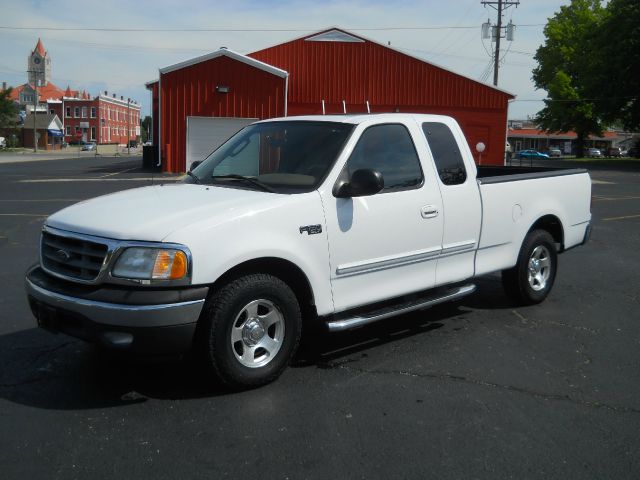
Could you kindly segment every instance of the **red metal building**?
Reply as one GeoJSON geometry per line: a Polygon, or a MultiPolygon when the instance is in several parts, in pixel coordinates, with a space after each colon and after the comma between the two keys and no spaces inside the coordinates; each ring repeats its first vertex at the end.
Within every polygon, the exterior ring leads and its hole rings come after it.
{"type": "MultiPolygon", "coordinates": [[[[309,114],[403,112],[444,114],[457,118],[471,146],[483,141],[486,147],[481,159],[483,164],[504,164],[508,102],[515,97],[509,93],[473,80],[346,31],[334,28],[261,50],[244,56],[226,49],[160,70],[160,81],[147,84],[152,93],[154,128],[154,144],[158,145],[164,171],[176,172],[185,170],[186,117],[191,115],[224,117],[267,118],[285,115],[304,115],[309,114]]],[[[478,154],[472,149],[478,163],[478,154]]]]}

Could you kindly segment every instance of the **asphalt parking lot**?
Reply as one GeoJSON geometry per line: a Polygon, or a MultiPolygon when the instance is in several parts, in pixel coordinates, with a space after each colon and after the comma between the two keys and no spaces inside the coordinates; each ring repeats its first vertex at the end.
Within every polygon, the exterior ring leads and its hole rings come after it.
{"type": "Polygon", "coordinates": [[[232,394],[207,381],[188,359],[126,359],[110,357],[79,341],[37,330],[24,295],[23,272],[36,260],[39,231],[46,216],[70,204],[102,194],[168,180],[140,170],[141,158],[81,158],[20,163],[0,162],[0,385],[0,473],[2,479],[45,478],[187,478],[334,479],[350,478],[517,478],[639,478],[640,466],[640,168],[600,168],[592,170],[594,228],[591,243],[560,256],[560,268],[553,292],[543,305],[516,309],[504,295],[497,275],[478,279],[478,291],[458,304],[417,312],[349,333],[318,336],[305,344],[295,362],[276,383],[253,391],[232,394]]]}

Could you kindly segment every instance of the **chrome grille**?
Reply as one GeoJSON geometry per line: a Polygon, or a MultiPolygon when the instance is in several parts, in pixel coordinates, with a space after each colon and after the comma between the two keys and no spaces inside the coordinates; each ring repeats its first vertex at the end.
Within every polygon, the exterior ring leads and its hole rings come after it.
{"type": "Polygon", "coordinates": [[[98,277],[108,251],[108,245],[79,238],[75,238],[53,234],[43,230],[41,242],[41,256],[42,266],[49,272],[73,279],[85,281],[93,281],[98,277]]]}

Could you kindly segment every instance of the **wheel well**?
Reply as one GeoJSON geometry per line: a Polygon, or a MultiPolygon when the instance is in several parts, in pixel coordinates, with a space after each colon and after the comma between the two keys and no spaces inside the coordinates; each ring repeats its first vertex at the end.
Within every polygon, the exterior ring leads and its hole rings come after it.
{"type": "Polygon", "coordinates": [[[223,274],[212,286],[214,290],[218,287],[238,277],[253,273],[261,273],[270,274],[281,279],[292,289],[297,298],[304,318],[305,314],[315,314],[315,303],[310,283],[307,277],[299,267],[290,261],[279,258],[271,257],[266,257],[247,261],[235,266],[223,274]]]}
{"type": "Polygon", "coordinates": [[[537,220],[532,226],[529,231],[532,231],[537,229],[546,230],[553,237],[554,241],[560,245],[559,251],[564,250],[564,234],[562,224],[560,220],[556,216],[552,215],[546,215],[537,220]]]}

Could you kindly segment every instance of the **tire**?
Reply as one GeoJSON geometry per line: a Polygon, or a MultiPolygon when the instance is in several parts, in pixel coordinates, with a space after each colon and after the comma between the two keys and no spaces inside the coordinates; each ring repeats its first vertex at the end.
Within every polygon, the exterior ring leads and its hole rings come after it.
{"type": "Polygon", "coordinates": [[[557,253],[553,237],[546,230],[533,230],[527,234],[520,250],[516,264],[513,268],[502,271],[502,284],[507,295],[521,305],[531,305],[541,303],[549,294],[553,286],[557,270],[557,253]]]}
{"type": "Polygon", "coordinates": [[[201,317],[197,341],[207,365],[214,374],[223,384],[234,389],[243,389],[257,387],[274,381],[286,369],[298,346],[301,333],[301,314],[297,298],[289,286],[278,278],[267,274],[251,274],[233,280],[219,288],[207,301],[201,317]]]}

